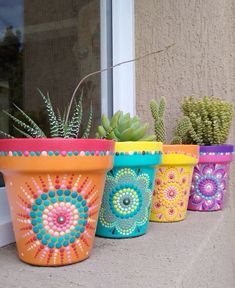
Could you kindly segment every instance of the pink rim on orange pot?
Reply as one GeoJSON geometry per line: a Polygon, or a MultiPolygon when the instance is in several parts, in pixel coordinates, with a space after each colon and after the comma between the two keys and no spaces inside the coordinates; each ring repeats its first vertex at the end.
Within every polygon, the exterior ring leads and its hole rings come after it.
{"type": "Polygon", "coordinates": [[[7,190],[19,258],[23,261],[33,265],[46,266],[56,266],[70,264],[84,260],[89,256],[93,245],[98,215],[102,198],[106,172],[112,168],[113,162],[114,142],[108,140],[74,139],[54,138],[50,139],[0,139],[0,169],[3,174],[7,190]]]}

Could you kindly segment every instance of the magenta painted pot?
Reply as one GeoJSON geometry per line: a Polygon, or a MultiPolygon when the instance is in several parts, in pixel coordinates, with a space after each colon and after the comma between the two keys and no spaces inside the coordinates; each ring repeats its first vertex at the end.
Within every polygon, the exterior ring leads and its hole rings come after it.
{"type": "Polygon", "coordinates": [[[200,146],[200,153],[199,162],[194,169],[191,188],[188,207],[188,210],[201,211],[213,211],[222,210],[224,203],[224,198],[228,183],[229,168],[231,163],[233,159],[233,152],[234,148],[233,145],[216,145],[212,146],[200,146]]]}

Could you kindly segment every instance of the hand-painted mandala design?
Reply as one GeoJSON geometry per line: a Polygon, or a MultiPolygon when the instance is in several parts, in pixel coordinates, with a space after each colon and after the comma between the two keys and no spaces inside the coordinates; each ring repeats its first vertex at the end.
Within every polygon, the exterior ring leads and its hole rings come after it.
{"type": "Polygon", "coordinates": [[[48,176],[48,185],[44,181],[40,176],[38,181],[32,179],[33,186],[27,183],[24,185],[27,187],[21,187],[22,192],[18,194],[18,205],[22,211],[17,214],[17,221],[23,224],[20,229],[22,236],[25,240],[25,246],[27,246],[27,251],[35,250],[34,255],[35,259],[39,259],[40,263],[48,265],[58,265],[75,262],[73,259],[79,259],[79,253],[85,249],[89,250],[90,240],[94,235],[96,224],[96,219],[99,207],[98,198],[98,193],[92,183],[88,178],[82,179],[81,175],[74,180],[74,174],[69,179],[65,175],[62,180],[57,175],[53,182],[50,176],[48,176]]]}
{"type": "Polygon", "coordinates": [[[151,212],[151,219],[164,222],[165,221],[175,221],[182,220],[185,216],[187,208],[188,201],[190,180],[191,174],[190,168],[186,167],[185,168],[165,167],[161,167],[158,171],[156,180],[151,212]]]}
{"type": "Polygon", "coordinates": [[[119,169],[115,176],[110,173],[109,174],[106,179],[106,185],[99,217],[99,221],[104,227],[112,229],[112,234],[118,233],[127,236],[134,232],[140,226],[144,225],[149,219],[149,211],[152,194],[150,187],[150,180],[148,174],[143,173],[139,175],[133,170],[129,168],[119,169]]]}
{"type": "Polygon", "coordinates": [[[188,209],[209,211],[214,210],[218,210],[222,208],[223,201],[226,188],[227,175],[228,167],[227,165],[213,164],[198,164],[194,170],[193,179],[191,187],[188,209]]]}

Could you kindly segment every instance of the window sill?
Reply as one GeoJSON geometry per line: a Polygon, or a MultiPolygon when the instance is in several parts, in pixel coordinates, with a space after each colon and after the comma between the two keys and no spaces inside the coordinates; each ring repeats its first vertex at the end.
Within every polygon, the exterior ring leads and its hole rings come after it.
{"type": "Polygon", "coordinates": [[[0,190],[0,247],[2,247],[11,243],[15,242],[14,235],[12,227],[11,219],[10,214],[7,197],[6,195],[6,191],[5,187],[1,187],[0,190]]]}

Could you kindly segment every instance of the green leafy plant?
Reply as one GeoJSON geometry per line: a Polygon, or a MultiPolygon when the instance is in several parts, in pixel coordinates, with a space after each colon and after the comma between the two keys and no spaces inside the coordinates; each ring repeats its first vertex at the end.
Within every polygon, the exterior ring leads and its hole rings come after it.
{"type": "MultiPolygon", "coordinates": [[[[155,100],[151,100],[149,105],[150,107],[151,113],[154,120],[154,129],[156,137],[156,140],[163,143],[167,143],[166,142],[165,119],[164,118],[165,115],[166,101],[164,97],[162,97],[159,102],[159,105],[155,100]]],[[[171,144],[184,144],[186,137],[187,134],[191,128],[191,124],[190,119],[186,116],[185,116],[180,119],[177,122],[173,138],[171,141],[171,144]]]]}
{"type": "Polygon", "coordinates": [[[101,120],[101,124],[98,128],[96,135],[97,138],[110,139],[121,142],[128,141],[151,141],[155,140],[155,135],[148,135],[147,133],[149,125],[148,123],[142,123],[138,116],[131,117],[129,113],[124,114],[122,111],[117,111],[114,115],[110,121],[105,115],[102,115],[101,120]]]}
{"type": "MultiPolygon", "coordinates": [[[[83,99],[82,94],[78,102],[74,101],[74,107],[73,112],[71,117],[69,117],[70,110],[64,113],[64,115],[62,118],[60,111],[55,112],[48,93],[44,95],[41,90],[38,89],[44,103],[47,114],[48,122],[50,129],[50,133],[49,138],[53,138],[57,137],[62,138],[79,138],[80,133],[82,138],[88,138],[91,129],[92,121],[93,116],[92,105],[91,106],[89,115],[87,123],[85,130],[81,133],[80,129],[83,116],[82,99],[83,99]]],[[[42,130],[34,121],[31,117],[30,117],[21,109],[18,106],[14,105],[16,109],[21,115],[24,121],[17,118],[8,112],[7,111],[3,111],[8,117],[12,119],[14,123],[14,127],[17,132],[23,136],[29,138],[47,138],[46,134],[42,130]]],[[[8,134],[1,130],[0,133],[3,137],[10,138],[14,138],[12,135],[8,134]]]]}
{"type": "Polygon", "coordinates": [[[186,116],[190,119],[191,128],[187,134],[186,142],[192,144],[205,145],[222,144],[226,142],[228,137],[232,122],[234,108],[232,104],[219,98],[211,96],[212,97],[206,96],[202,98],[197,98],[190,96],[192,97],[185,98],[183,102],[181,107],[184,114],[186,116]]]}

